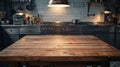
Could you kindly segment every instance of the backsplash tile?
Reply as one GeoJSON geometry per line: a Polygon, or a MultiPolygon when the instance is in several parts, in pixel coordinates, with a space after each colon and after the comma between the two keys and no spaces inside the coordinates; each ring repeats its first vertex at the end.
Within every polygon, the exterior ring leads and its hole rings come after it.
{"type": "Polygon", "coordinates": [[[87,15],[88,7],[87,2],[88,4],[88,0],[68,0],[70,4],[70,7],[66,8],[53,8],[47,7],[49,0],[35,0],[36,2],[35,1],[36,5],[36,11],[34,15],[40,14],[41,15],[44,22],[49,22],[58,21],[69,22],[73,20],[71,19],[78,19],[82,22],[103,22],[104,20],[104,15],[102,14],[103,10],[103,5],[101,4],[96,5],[98,6],[91,5],[90,10],[90,12],[97,14],[96,15],[92,17],[88,16],[87,15]]]}

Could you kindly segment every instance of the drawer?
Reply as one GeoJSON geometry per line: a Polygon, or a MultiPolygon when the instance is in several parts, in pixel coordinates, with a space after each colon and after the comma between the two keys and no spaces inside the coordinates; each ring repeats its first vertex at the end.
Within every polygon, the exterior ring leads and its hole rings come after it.
{"type": "Polygon", "coordinates": [[[3,28],[3,32],[4,32],[8,34],[19,34],[19,28],[12,28],[6,27],[8,28],[3,28]]]}
{"type": "Polygon", "coordinates": [[[12,43],[17,41],[18,39],[19,41],[19,34],[11,34],[7,35],[3,35],[3,41],[4,43],[9,42],[7,43],[11,42],[9,43],[13,42],[12,43]]]}
{"type": "Polygon", "coordinates": [[[20,30],[20,34],[40,34],[40,27],[21,27],[20,30]]]}

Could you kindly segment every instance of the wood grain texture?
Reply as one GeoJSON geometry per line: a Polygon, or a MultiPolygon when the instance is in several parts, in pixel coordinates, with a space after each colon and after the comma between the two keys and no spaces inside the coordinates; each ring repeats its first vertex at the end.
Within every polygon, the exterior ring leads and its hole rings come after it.
{"type": "Polygon", "coordinates": [[[13,44],[2,51],[0,53],[0,61],[104,61],[109,60],[114,58],[119,60],[120,58],[120,51],[117,49],[116,49],[103,41],[93,36],[87,35],[27,35],[13,44]]]}

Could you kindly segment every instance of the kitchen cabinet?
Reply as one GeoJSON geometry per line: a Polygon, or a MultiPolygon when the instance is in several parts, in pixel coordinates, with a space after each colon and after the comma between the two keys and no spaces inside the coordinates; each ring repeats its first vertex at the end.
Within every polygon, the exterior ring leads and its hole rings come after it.
{"type": "Polygon", "coordinates": [[[115,46],[116,47],[119,49],[120,49],[120,26],[116,26],[116,30],[115,35],[116,33],[115,38],[116,38],[115,41],[116,39],[115,46]]]}
{"type": "MultiPolygon", "coordinates": [[[[98,25],[30,25],[32,26],[26,25],[13,25],[9,26],[10,25],[6,26],[2,26],[3,31],[2,29],[3,34],[2,32],[3,36],[3,43],[4,45],[8,45],[15,42],[16,41],[26,35],[54,35],[58,34],[63,35],[94,35],[99,38],[108,43],[114,46],[115,41],[114,36],[114,29],[115,27],[111,25],[106,25],[102,26],[98,25]]],[[[118,33],[117,36],[119,36],[118,33]]],[[[117,38],[119,41],[118,37],[117,38]]]]}
{"type": "Polygon", "coordinates": [[[4,0],[0,0],[0,11],[4,11],[5,9],[4,5],[5,6],[4,0]]]}
{"type": "Polygon", "coordinates": [[[91,25],[79,25],[78,30],[79,34],[82,35],[94,35],[96,32],[96,27],[91,25]]]}
{"type": "Polygon", "coordinates": [[[113,47],[114,45],[114,28],[116,27],[112,26],[98,26],[97,25],[96,30],[95,36],[96,36],[106,42],[112,45],[113,47]]]}
{"type": "Polygon", "coordinates": [[[41,26],[41,34],[46,34],[44,35],[49,34],[47,35],[52,34],[60,34],[64,35],[69,34],[67,35],[77,34],[77,27],[74,25],[66,25],[58,26],[54,25],[53,27],[53,25],[49,26],[48,25],[45,25],[41,26]]]}
{"type": "Polygon", "coordinates": [[[3,37],[2,41],[3,39],[3,48],[5,48],[11,44],[17,41],[18,39],[19,41],[19,28],[15,26],[2,26],[2,31],[3,37]]]}
{"type": "Polygon", "coordinates": [[[99,38],[108,43],[114,46],[114,26],[102,26],[88,25],[80,25],[78,30],[80,35],[94,35],[99,38]]]}
{"type": "Polygon", "coordinates": [[[53,26],[49,25],[51,26],[47,25],[43,25],[42,27],[41,25],[41,34],[43,35],[56,34],[60,32],[60,26],[53,26]]]}
{"type": "Polygon", "coordinates": [[[0,26],[0,51],[2,48],[2,31],[0,26]]]}
{"type": "Polygon", "coordinates": [[[40,34],[40,26],[20,26],[20,38],[21,38],[26,35],[36,35],[40,34]]]}
{"type": "Polygon", "coordinates": [[[103,26],[95,25],[68,25],[56,26],[45,25],[41,26],[41,34],[45,35],[54,34],[63,34],[67,35],[65,34],[69,35],[73,34],[78,35],[94,35],[106,42],[114,46],[114,26],[107,25],[103,26]]]}

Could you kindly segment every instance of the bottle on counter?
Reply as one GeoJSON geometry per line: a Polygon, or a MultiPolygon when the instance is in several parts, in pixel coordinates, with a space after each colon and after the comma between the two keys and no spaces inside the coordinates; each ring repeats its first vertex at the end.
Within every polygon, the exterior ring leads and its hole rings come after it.
{"type": "Polygon", "coordinates": [[[27,24],[30,25],[31,25],[31,17],[29,15],[27,18],[27,24]]]}
{"type": "Polygon", "coordinates": [[[34,16],[34,24],[37,24],[37,16],[34,16]]]}
{"type": "Polygon", "coordinates": [[[30,23],[35,24],[34,18],[32,16],[31,21],[32,22],[30,23]]]}
{"type": "Polygon", "coordinates": [[[37,20],[37,24],[41,24],[42,22],[41,18],[40,17],[38,13],[37,20]]]}
{"type": "Polygon", "coordinates": [[[24,16],[23,20],[23,24],[27,24],[28,23],[27,16],[26,18],[24,13],[23,18],[24,16]]]}

